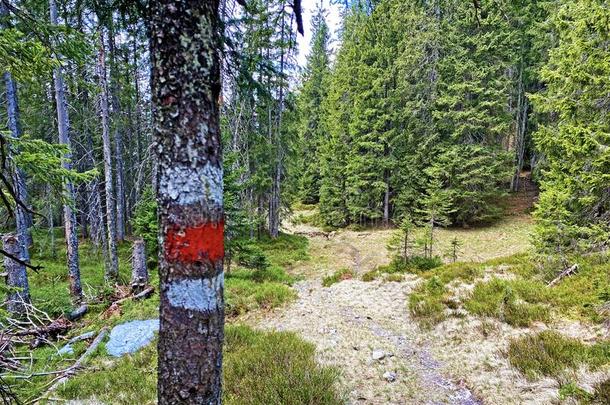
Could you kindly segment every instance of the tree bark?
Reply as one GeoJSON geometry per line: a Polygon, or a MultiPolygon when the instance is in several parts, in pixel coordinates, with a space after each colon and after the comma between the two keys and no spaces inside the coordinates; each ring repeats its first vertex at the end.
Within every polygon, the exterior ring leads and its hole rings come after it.
{"type": "Polygon", "coordinates": [[[158,396],[159,404],[221,404],[222,345],[224,334],[224,278],[223,269],[224,247],[224,228],[221,147],[218,100],[220,93],[220,25],[218,13],[219,1],[163,0],[151,3],[150,39],[152,68],[152,97],[154,116],[153,130],[157,156],[157,194],[160,238],[159,270],[160,278],[160,312],[158,396]]]}
{"type": "MultiPolygon", "coordinates": [[[[12,137],[18,139],[22,136],[22,130],[20,118],[17,89],[17,85],[9,72],[4,72],[3,76],[5,81],[7,104],[8,125],[12,137]]],[[[20,258],[26,261],[30,260],[29,248],[32,244],[32,238],[30,228],[30,224],[32,223],[31,214],[21,206],[17,205],[15,211],[17,233],[21,249],[20,258]]],[[[15,167],[13,173],[13,180],[16,194],[19,199],[24,205],[28,206],[28,196],[25,175],[19,168],[15,167]]],[[[9,13],[3,2],[0,6],[0,16],[7,16],[9,13]]]]}
{"type": "MultiPolygon", "coordinates": [[[[7,308],[10,313],[18,315],[22,315],[26,313],[25,303],[30,303],[29,287],[27,275],[25,266],[15,261],[8,257],[4,257],[4,267],[7,274],[6,282],[7,287],[19,289],[18,291],[10,292],[7,301],[7,308]]],[[[13,234],[7,234],[3,236],[3,249],[8,253],[16,257],[20,256],[22,248],[17,236],[13,234]]]]}
{"type": "Polygon", "coordinates": [[[116,171],[116,237],[118,241],[123,241],[125,237],[125,183],[123,153],[122,113],[119,97],[117,65],[115,52],[114,33],[110,28],[108,35],[109,50],[111,63],[111,95],[114,126],[115,165],[116,171]]]}
{"type": "Polygon", "coordinates": [[[106,78],[105,56],[104,45],[104,36],[102,31],[100,34],[100,45],[98,55],[98,71],[101,89],[100,96],[100,110],[102,125],[102,134],[105,181],[107,228],[108,260],[105,277],[107,281],[114,282],[118,281],[118,271],[117,240],[116,209],[112,169],[112,150],[110,136],[108,104],[108,88],[106,78]]]}
{"type": "Polygon", "coordinates": [[[136,294],[144,290],[148,286],[149,280],[146,262],[145,245],[144,240],[138,239],[133,243],[132,262],[132,272],[131,289],[134,294],[136,294]]]}
{"type": "MultiPolygon", "coordinates": [[[[75,304],[79,304],[82,299],[82,290],[80,276],[78,241],[78,236],[76,230],[76,216],[70,205],[63,204],[65,238],[67,247],[67,261],[70,283],[70,291],[72,299],[75,304]]],[[[66,96],[64,89],[64,84],[62,68],[58,66],[53,71],[59,138],[59,142],[67,146],[71,152],[70,127],[66,96]]],[[[58,18],[55,0],[49,0],[50,16],[50,21],[52,25],[58,25],[58,18]]],[[[64,188],[65,194],[73,201],[75,201],[75,192],[73,184],[69,181],[65,181],[64,188]]],[[[70,161],[71,156],[69,154],[62,164],[63,168],[71,171],[72,165],[70,161]]]]}

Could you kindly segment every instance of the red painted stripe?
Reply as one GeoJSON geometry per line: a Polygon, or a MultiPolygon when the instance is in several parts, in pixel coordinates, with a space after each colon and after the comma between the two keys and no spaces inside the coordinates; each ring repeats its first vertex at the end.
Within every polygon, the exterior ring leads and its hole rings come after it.
{"type": "Polygon", "coordinates": [[[166,233],[164,245],[166,258],[171,261],[177,261],[187,263],[192,263],[198,261],[209,260],[214,262],[224,257],[224,221],[216,223],[209,222],[201,225],[189,228],[180,228],[178,227],[171,229],[166,233]]]}

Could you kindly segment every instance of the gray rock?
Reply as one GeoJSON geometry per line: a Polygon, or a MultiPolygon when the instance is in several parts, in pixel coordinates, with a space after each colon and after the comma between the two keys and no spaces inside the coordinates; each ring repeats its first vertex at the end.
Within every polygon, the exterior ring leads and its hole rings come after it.
{"type": "Polygon", "coordinates": [[[57,354],[61,356],[66,355],[72,355],[74,354],[74,350],[72,346],[68,343],[59,350],[58,350],[57,354]]]}
{"type": "Polygon", "coordinates": [[[384,351],[382,350],[377,349],[372,351],[372,359],[376,361],[382,360],[386,355],[384,351]]]}
{"type": "Polygon", "coordinates": [[[396,381],[397,375],[395,372],[388,371],[383,374],[383,378],[387,381],[389,382],[393,382],[396,381]]]}
{"type": "Polygon", "coordinates": [[[111,355],[117,357],[130,353],[134,353],[149,344],[153,339],[156,333],[159,329],[159,319],[150,319],[152,320],[134,321],[127,322],[116,326],[111,330],[109,340],[106,345],[107,352],[111,355]]]}

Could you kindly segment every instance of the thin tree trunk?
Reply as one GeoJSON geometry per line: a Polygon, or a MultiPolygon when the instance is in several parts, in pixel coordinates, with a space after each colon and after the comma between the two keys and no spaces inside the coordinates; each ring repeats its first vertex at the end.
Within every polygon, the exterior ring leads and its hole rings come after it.
{"type": "Polygon", "coordinates": [[[218,99],[221,87],[219,54],[220,44],[220,25],[218,13],[219,1],[188,1],[164,0],[151,3],[150,37],[152,69],[152,96],[154,115],[154,141],[157,146],[158,182],[157,194],[160,240],[159,272],[160,276],[160,312],[158,396],[159,404],[221,404],[222,346],[224,335],[224,276],[223,269],[224,247],[224,227],[221,148],[218,99]]]}
{"type": "Polygon", "coordinates": [[[125,236],[125,183],[123,153],[122,112],[118,92],[118,81],[117,64],[115,52],[114,33],[111,27],[108,33],[109,52],[111,63],[111,91],[112,109],[114,124],[114,141],[115,151],[116,181],[116,237],[118,241],[123,241],[125,236]]]}
{"type": "MultiPolygon", "coordinates": [[[[65,204],[63,208],[64,216],[64,220],[65,236],[67,248],[67,261],[70,283],[70,290],[73,302],[78,305],[82,299],[82,290],[80,276],[79,260],[78,239],[76,228],[76,216],[70,205],[65,204]]],[[[59,143],[66,145],[71,152],[70,127],[66,96],[64,90],[64,84],[62,68],[59,66],[55,68],[53,73],[59,137],[59,143]]],[[[58,18],[55,0],[49,0],[51,25],[58,25],[58,18]]],[[[64,188],[65,194],[73,201],[75,201],[75,192],[73,184],[69,181],[65,181],[64,188]]],[[[64,169],[71,170],[72,165],[70,161],[70,151],[69,154],[62,164],[64,169]]]]}
{"type": "MultiPolygon", "coordinates": [[[[4,72],[3,76],[5,82],[7,103],[8,123],[9,129],[13,138],[19,139],[22,135],[17,89],[17,85],[9,72],[4,72]]],[[[29,248],[32,244],[32,239],[31,232],[29,227],[32,222],[31,214],[21,206],[17,205],[15,211],[17,234],[21,249],[20,256],[22,260],[29,261],[30,257],[29,252],[29,248]]],[[[26,184],[25,175],[19,168],[15,167],[13,173],[13,180],[16,194],[19,199],[24,205],[28,206],[28,196],[26,184]]],[[[0,17],[8,16],[9,13],[5,5],[1,2],[0,7],[0,17]]]]}
{"type": "Polygon", "coordinates": [[[385,227],[389,226],[390,208],[389,210],[390,197],[390,193],[389,174],[387,170],[384,173],[384,181],[386,186],[384,194],[383,209],[383,223],[385,227]]]}
{"type": "MultiPolygon", "coordinates": [[[[15,261],[8,257],[4,257],[4,267],[7,274],[6,283],[7,287],[19,290],[8,293],[7,308],[10,313],[18,315],[22,315],[26,313],[25,303],[30,303],[29,287],[27,275],[25,266],[15,261]]],[[[3,236],[3,249],[8,253],[14,256],[19,257],[21,253],[21,244],[15,234],[7,234],[3,236]]]]}
{"type": "Polygon", "coordinates": [[[103,32],[100,32],[100,45],[98,55],[98,71],[101,89],[100,96],[100,110],[102,125],[102,134],[105,183],[107,228],[108,260],[105,277],[107,281],[114,282],[118,281],[118,270],[116,213],[115,206],[112,167],[112,157],[109,122],[108,103],[108,88],[106,78],[106,74],[104,44],[104,37],[103,32]]]}

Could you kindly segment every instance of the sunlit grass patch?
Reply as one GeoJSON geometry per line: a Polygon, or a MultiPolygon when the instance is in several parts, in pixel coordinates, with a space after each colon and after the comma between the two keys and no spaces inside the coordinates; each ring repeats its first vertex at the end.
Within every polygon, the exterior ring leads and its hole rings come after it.
{"type": "Polygon", "coordinates": [[[511,340],[507,352],[507,356],[511,365],[523,373],[526,377],[533,379],[543,376],[559,377],[566,369],[574,369],[581,365],[586,365],[593,369],[610,363],[610,342],[603,342],[588,346],[576,339],[566,337],[555,331],[546,330],[537,334],[531,334],[511,340]]]}
{"type": "Polygon", "coordinates": [[[322,283],[323,287],[329,287],[339,282],[346,280],[352,279],[356,276],[352,269],[345,268],[337,271],[331,275],[323,278],[322,283]]]}
{"type": "Polygon", "coordinates": [[[284,284],[273,282],[258,282],[246,279],[234,278],[227,278],[225,285],[226,312],[228,316],[237,316],[256,309],[272,309],[292,300],[296,297],[296,293],[288,286],[284,284]]]}
{"type": "Polygon", "coordinates": [[[548,321],[550,317],[549,307],[543,303],[548,302],[548,294],[546,288],[543,284],[522,280],[508,281],[495,278],[489,281],[477,283],[470,297],[465,303],[465,308],[471,313],[475,315],[493,317],[514,326],[528,326],[535,321],[548,321]]]}
{"type": "Polygon", "coordinates": [[[430,328],[446,319],[445,309],[446,307],[444,302],[447,300],[447,291],[443,283],[438,278],[434,277],[422,283],[413,291],[409,297],[409,310],[411,315],[423,328],[430,328]]]}

